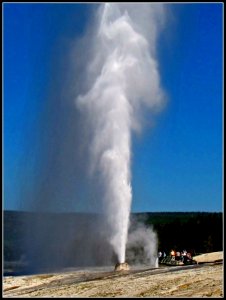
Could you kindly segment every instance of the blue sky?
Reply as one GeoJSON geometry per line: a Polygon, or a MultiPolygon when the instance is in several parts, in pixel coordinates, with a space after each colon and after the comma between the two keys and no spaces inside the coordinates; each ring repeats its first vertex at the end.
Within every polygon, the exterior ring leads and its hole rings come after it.
{"type": "MultiPolygon", "coordinates": [[[[169,12],[166,27],[159,38],[158,57],[161,82],[168,99],[166,107],[155,119],[154,127],[147,125],[141,135],[133,138],[132,182],[133,194],[132,211],[222,211],[222,54],[222,4],[209,4],[168,4],[169,12]]],[[[51,67],[58,58],[63,56],[68,42],[82,36],[90,21],[90,14],[96,5],[90,4],[4,4],[3,8],[3,49],[4,101],[3,105],[4,163],[4,209],[20,209],[23,196],[25,178],[32,178],[34,171],[36,145],[30,142],[43,109],[45,97],[50,85],[51,67]]],[[[25,183],[27,189],[33,189],[32,180],[25,183]]]]}

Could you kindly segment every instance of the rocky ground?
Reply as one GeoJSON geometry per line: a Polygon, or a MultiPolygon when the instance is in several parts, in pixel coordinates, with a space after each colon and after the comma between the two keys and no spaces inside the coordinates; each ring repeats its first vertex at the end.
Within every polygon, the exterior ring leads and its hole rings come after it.
{"type": "Polygon", "coordinates": [[[219,255],[215,257],[215,263],[206,257],[209,262],[205,262],[203,258],[199,264],[191,266],[164,267],[156,269],[144,269],[116,272],[112,271],[98,270],[69,271],[62,273],[43,274],[26,276],[9,276],[3,278],[3,297],[97,297],[190,297],[224,297],[223,288],[223,264],[219,260],[219,255]]]}

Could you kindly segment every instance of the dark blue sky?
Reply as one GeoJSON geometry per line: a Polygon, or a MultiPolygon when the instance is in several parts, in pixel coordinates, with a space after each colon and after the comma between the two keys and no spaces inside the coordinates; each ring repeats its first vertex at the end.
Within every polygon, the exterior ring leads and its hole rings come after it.
{"type": "MultiPolygon", "coordinates": [[[[147,125],[141,136],[134,137],[133,144],[132,179],[133,195],[132,211],[222,211],[222,42],[222,4],[205,4],[175,4],[167,5],[169,10],[166,26],[159,39],[158,56],[161,81],[168,98],[166,107],[155,119],[154,127],[150,126],[147,112],[147,125]]],[[[89,4],[8,4],[3,5],[3,41],[4,101],[3,105],[4,131],[4,209],[19,209],[24,187],[23,178],[33,177],[36,146],[32,144],[30,137],[35,134],[35,129],[43,108],[45,96],[49,87],[52,66],[56,60],[69,50],[64,48],[79,36],[82,36],[90,21],[90,14],[96,5],[89,4]]],[[[32,179],[30,185],[26,182],[26,189],[32,189],[32,179]]]]}

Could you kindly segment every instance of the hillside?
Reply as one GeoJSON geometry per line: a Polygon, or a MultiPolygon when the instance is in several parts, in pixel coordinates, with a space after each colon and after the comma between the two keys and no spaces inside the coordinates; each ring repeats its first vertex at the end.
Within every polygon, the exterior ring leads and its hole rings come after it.
{"type": "MultiPolygon", "coordinates": [[[[59,268],[74,266],[90,265],[93,261],[97,265],[105,265],[110,261],[104,259],[107,253],[111,253],[111,249],[105,237],[101,235],[100,228],[104,226],[100,216],[92,214],[72,213],[62,213],[58,214],[48,213],[43,214],[39,213],[6,211],[5,210],[3,223],[4,227],[4,262],[5,272],[8,273],[20,270],[23,263],[29,261],[28,254],[35,261],[37,265],[49,266],[50,261],[59,268]],[[92,253],[89,261],[87,257],[92,253]]],[[[222,243],[223,239],[223,226],[222,213],[192,212],[160,212],[156,213],[133,213],[131,216],[131,227],[138,222],[154,229],[158,236],[158,248],[168,253],[171,249],[186,250],[191,252],[193,256],[197,254],[211,252],[222,251],[223,247],[222,243]]]]}

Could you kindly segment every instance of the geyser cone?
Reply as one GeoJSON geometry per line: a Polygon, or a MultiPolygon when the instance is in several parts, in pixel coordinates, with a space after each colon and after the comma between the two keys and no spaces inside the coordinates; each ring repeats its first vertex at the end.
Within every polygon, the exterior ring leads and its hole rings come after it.
{"type": "Polygon", "coordinates": [[[129,263],[123,262],[125,263],[117,263],[115,266],[115,271],[125,271],[130,270],[130,268],[128,264],[129,263]]]}

